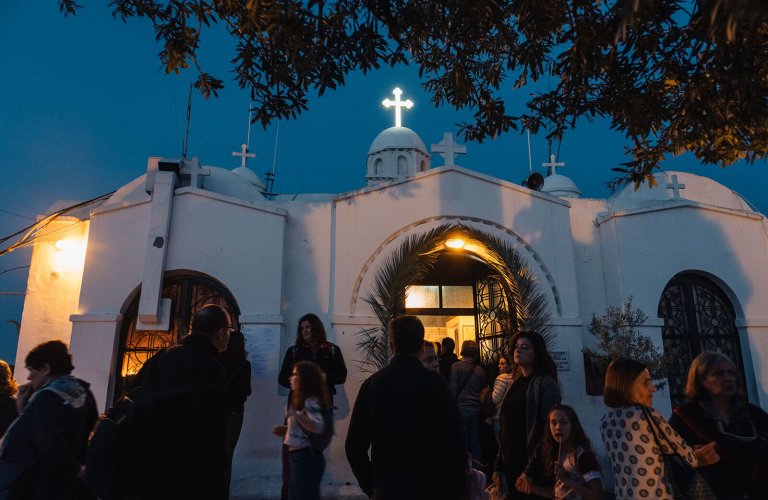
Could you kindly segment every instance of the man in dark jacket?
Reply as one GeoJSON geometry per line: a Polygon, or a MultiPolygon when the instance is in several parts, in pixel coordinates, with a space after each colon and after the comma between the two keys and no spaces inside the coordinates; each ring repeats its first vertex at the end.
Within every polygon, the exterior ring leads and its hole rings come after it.
{"type": "Polygon", "coordinates": [[[363,383],[354,406],[346,441],[347,459],[363,491],[369,496],[381,500],[403,500],[431,498],[451,500],[461,498],[467,479],[467,455],[462,436],[462,423],[455,401],[441,376],[423,367],[418,358],[419,351],[423,349],[424,327],[416,316],[401,316],[389,322],[390,348],[394,354],[390,364],[372,376],[363,383]],[[439,435],[439,439],[428,438],[439,435]]]}
{"type": "Polygon", "coordinates": [[[441,374],[447,382],[450,382],[451,369],[454,363],[458,362],[458,356],[454,353],[455,347],[455,341],[449,337],[443,338],[441,343],[443,352],[439,358],[439,369],[441,374]]]}
{"type": "Polygon", "coordinates": [[[137,464],[136,484],[129,498],[162,499],[176,498],[210,500],[226,499],[228,489],[226,469],[227,458],[225,442],[227,417],[227,407],[222,397],[225,380],[224,369],[219,359],[219,353],[226,350],[231,330],[229,314],[218,305],[206,305],[196,312],[192,321],[192,331],[177,344],[148,361],[137,375],[135,384],[149,387],[156,393],[178,390],[179,396],[158,405],[154,428],[148,430],[147,464],[137,464]]]}

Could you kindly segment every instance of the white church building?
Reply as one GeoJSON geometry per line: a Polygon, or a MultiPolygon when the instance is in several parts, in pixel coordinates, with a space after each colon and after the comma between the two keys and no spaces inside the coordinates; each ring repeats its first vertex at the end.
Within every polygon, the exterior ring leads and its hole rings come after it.
{"type": "MultiPolygon", "coordinates": [[[[656,174],[656,188],[630,186],[608,199],[584,199],[571,179],[560,174],[553,157],[541,192],[482,174],[454,164],[462,149],[448,134],[429,150],[418,135],[398,122],[373,139],[365,165],[365,185],[354,191],[335,194],[272,195],[246,164],[233,170],[203,165],[196,159],[149,158],[146,173],[98,202],[52,219],[34,245],[16,362],[16,378],[25,380],[24,358],[37,343],[55,338],[70,343],[78,376],[90,382],[102,410],[115,399],[124,383],[158,349],[175,343],[188,329],[192,313],[205,303],[218,303],[229,309],[245,336],[252,368],[253,393],[246,403],[245,423],[235,455],[232,490],[236,498],[273,498],[280,495],[280,440],[271,435],[271,426],[282,422],[286,393],[276,382],[282,356],[295,340],[297,320],[309,311],[322,318],[331,340],[342,349],[349,371],[346,385],[337,387],[336,436],[328,451],[323,491],[328,499],[361,494],[344,456],[344,442],[352,405],[366,373],[358,342],[382,323],[371,303],[388,267],[402,259],[404,246],[430,234],[429,248],[415,256],[433,255],[431,270],[400,286],[404,303],[388,306],[422,317],[429,339],[477,339],[487,360],[498,355],[511,331],[527,323],[500,274],[511,279],[497,248],[513,249],[545,310],[564,400],[576,408],[598,451],[602,451],[597,422],[605,411],[601,396],[593,393],[581,349],[594,343],[588,328],[592,316],[629,300],[649,316],[642,332],[673,353],[677,364],[667,389],[656,394],[656,407],[669,416],[672,399],[680,398],[689,361],[703,349],[723,351],[739,363],[750,401],[768,409],[768,229],[765,218],[731,190],[705,177],[678,172],[656,174]],[[441,245],[445,235],[454,248],[441,245]]],[[[395,110],[407,103],[396,93],[395,110]]]]}

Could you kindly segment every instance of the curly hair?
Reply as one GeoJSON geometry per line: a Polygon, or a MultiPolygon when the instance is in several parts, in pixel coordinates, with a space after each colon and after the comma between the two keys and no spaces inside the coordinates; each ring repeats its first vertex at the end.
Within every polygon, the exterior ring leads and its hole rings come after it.
{"type": "Polygon", "coordinates": [[[322,322],[316,314],[308,313],[301,317],[298,322],[297,330],[296,345],[301,347],[307,343],[303,338],[302,333],[302,324],[305,320],[310,324],[312,333],[318,344],[321,344],[327,342],[327,336],[326,331],[322,322]]]}
{"type": "Polygon", "coordinates": [[[14,396],[18,390],[18,385],[11,372],[10,366],[4,361],[0,359],[0,396],[14,396]]]}
{"type": "Polygon", "coordinates": [[[306,398],[313,397],[317,398],[322,408],[330,405],[330,400],[327,387],[322,370],[316,363],[309,361],[300,361],[292,366],[298,376],[298,389],[292,392],[291,397],[291,405],[296,410],[303,410],[306,398]]]}

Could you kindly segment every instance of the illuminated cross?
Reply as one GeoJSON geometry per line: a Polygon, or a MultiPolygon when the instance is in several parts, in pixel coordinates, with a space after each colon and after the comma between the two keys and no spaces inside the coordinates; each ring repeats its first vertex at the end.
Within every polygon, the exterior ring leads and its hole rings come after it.
{"type": "Polygon", "coordinates": [[[542,167],[548,167],[549,171],[549,175],[556,175],[556,169],[559,167],[564,167],[566,163],[562,162],[556,162],[556,157],[554,154],[550,154],[550,161],[542,163],[542,167]]]}
{"type": "Polygon", "coordinates": [[[454,159],[456,155],[462,154],[466,153],[466,146],[454,143],[452,133],[444,132],[443,140],[440,143],[431,145],[431,152],[440,154],[445,160],[445,165],[454,165],[454,159]]]}
{"type": "Polygon", "coordinates": [[[255,158],[256,154],[248,152],[248,148],[246,144],[241,144],[241,152],[231,152],[232,156],[237,157],[241,157],[241,167],[246,167],[247,158],[255,158]]]}
{"type": "Polygon", "coordinates": [[[678,181],[677,175],[671,175],[671,183],[666,184],[666,188],[673,190],[673,199],[677,200],[681,199],[680,190],[685,189],[685,184],[679,184],[678,181]]]}
{"type": "Polygon", "coordinates": [[[400,96],[402,95],[402,91],[400,88],[396,88],[392,91],[395,96],[395,100],[386,99],[381,102],[386,108],[395,107],[395,127],[402,127],[401,114],[401,108],[410,109],[414,104],[411,100],[401,101],[400,96]]]}

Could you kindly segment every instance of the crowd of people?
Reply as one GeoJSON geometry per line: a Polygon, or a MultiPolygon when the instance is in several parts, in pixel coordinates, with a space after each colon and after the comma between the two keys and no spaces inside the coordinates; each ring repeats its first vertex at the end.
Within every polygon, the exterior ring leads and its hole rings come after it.
{"type": "MultiPolygon", "coordinates": [[[[448,500],[553,498],[594,500],[603,498],[605,472],[573,406],[563,404],[557,368],[541,334],[522,330],[512,338],[509,353],[501,353],[496,371],[484,369],[476,341],[463,341],[458,357],[451,337],[438,344],[426,341],[424,327],[416,316],[399,316],[387,325],[391,363],[364,381],[354,404],[345,441],[346,458],[364,494],[377,500],[444,499],[448,500]],[[490,448],[483,432],[490,432],[490,448]]],[[[675,475],[680,466],[696,478],[697,498],[752,500],[768,498],[759,480],[768,473],[768,413],[747,402],[735,363],[723,354],[704,351],[692,361],[685,390],[685,403],[675,409],[668,421],[652,404],[656,388],[646,365],[632,359],[615,359],[607,368],[603,397],[608,410],[601,419],[600,434],[611,465],[615,499],[680,499],[686,486],[675,475]]],[[[233,330],[230,315],[220,306],[208,305],[195,312],[189,336],[149,359],[128,386],[155,390],[154,425],[145,434],[142,476],[116,498],[127,500],[183,498],[216,500],[228,498],[233,454],[243,424],[244,404],[252,390],[243,334],[233,330]]],[[[73,376],[74,363],[65,343],[55,340],[38,344],[25,358],[29,381],[18,387],[9,366],[0,360],[0,499],[96,499],[88,484],[88,439],[99,416],[88,383],[73,376]]],[[[329,342],[322,321],[312,313],[299,319],[295,343],[286,351],[278,381],[289,390],[282,424],[272,430],[283,441],[283,499],[319,500],[325,466],[323,436],[332,436],[335,386],[345,383],[347,370],[340,347],[329,342]]]]}

